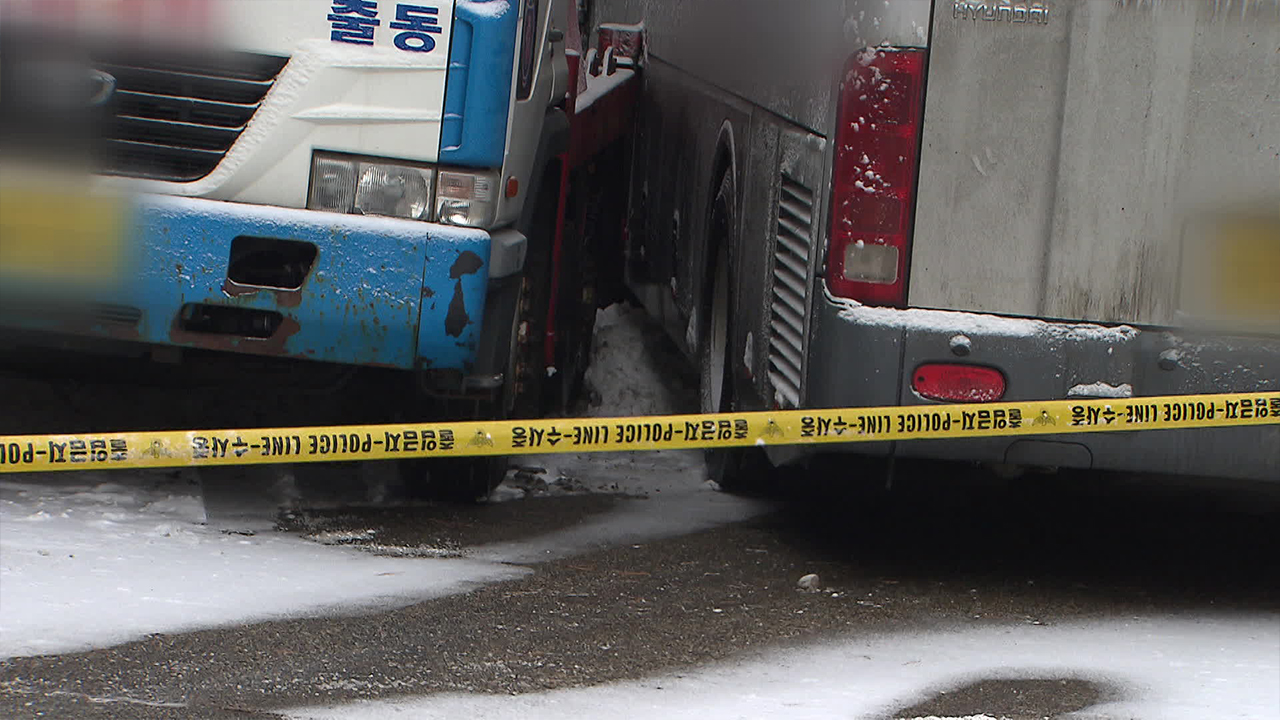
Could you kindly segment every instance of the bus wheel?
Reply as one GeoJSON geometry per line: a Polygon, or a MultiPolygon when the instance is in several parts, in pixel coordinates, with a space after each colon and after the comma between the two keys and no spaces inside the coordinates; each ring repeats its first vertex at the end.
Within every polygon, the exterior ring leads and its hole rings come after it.
{"type": "MultiPolygon", "coordinates": [[[[734,185],[731,173],[725,172],[713,201],[709,222],[709,247],[716,252],[698,319],[706,323],[700,350],[700,406],[703,413],[731,412],[736,409],[731,362],[728,358],[733,321],[732,306],[732,269],[730,249],[733,242],[734,214],[734,185]]],[[[759,448],[720,448],[704,451],[708,479],[716,482],[722,489],[738,492],[759,492],[767,490],[774,473],[768,459],[759,448]]]]}

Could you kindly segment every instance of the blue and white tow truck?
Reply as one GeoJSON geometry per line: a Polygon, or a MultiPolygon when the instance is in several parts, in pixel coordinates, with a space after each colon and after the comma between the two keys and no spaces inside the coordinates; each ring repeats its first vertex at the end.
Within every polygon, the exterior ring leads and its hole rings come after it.
{"type": "MultiPolygon", "coordinates": [[[[565,0],[0,0],[0,291],[0,329],[6,334],[88,338],[171,356],[193,349],[400,369],[429,394],[470,401],[480,415],[544,412],[567,403],[582,378],[601,266],[595,239],[605,184],[590,175],[625,153],[625,124],[574,114],[579,50],[578,6],[565,0]]],[[[597,111],[630,110],[630,101],[592,100],[597,111]]],[[[491,468],[463,486],[469,492],[493,482],[491,468]]],[[[611,96],[625,91],[625,68],[607,82],[611,96]]]]}

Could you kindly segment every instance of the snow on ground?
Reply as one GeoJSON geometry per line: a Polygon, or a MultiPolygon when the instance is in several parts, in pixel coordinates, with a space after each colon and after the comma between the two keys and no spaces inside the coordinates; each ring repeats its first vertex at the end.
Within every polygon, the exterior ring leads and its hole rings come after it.
{"type": "Polygon", "coordinates": [[[625,304],[616,304],[597,312],[591,362],[585,377],[586,390],[594,399],[586,413],[595,417],[656,415],[697,411],[696,394],[691,403],[672,385],[680,374],[671,364],[687,362],[664,346],[661,330],[648,320],[644,310],[625,304]]]}
{"type": "Polygon", "coordinates": [[[74,651],[129,641],[153,633],[166,633],[278,617],[408,603],[521,574],[518,569],[467,559],[450,558],[410,559],[379,557],[350,548],[326,546],[281,533],[228,534],[206,524],[203,504],[192,473],[90,473],[35,475],[0,482],[0,658],[74,651]]]}
{"type": "MultiPolygon", "coordinates": [[[[352,611],[401,605],[521,574],[506,563],[534,562],[605,546],[668,537],[750,517],[766,510],[767,504],[721,494],[706,482],[700,452],[675,451],[661,453],[523,457],[517,464],[542,467],[542,473],[517,473],[495,493],[494,500],[568,492],[599,492],[649,498],[645,501],[618,503],[615,510],[539,538],[471,549],[465,557],[386,557],[275,532],[272,500],[241,494],[247,513],[217,527],[207,523],[196,471],[58,473],[0,480],[0,658],[74,651],[129,641],[153,633],[167,633],[281,617],[352,611]]],[[[597,416],[670,413],[682,409],[663,366],[674,358],[655,351],[656,330],[640,310],[620,305],[600,311],[588,386],[596,394],[590,412],[597,416]]],[[[283,465],[279,470],[256,468],[263,485],[292,476],[283,465]]],[[[358,471],[369,476],[393,471],[389,464],[367,464],[358,471]]]]}
{"type": "MultiPolygon", "coordinates": [[[[1068,716],[1076,720],[1111,718],[1146,720],[1255,719],[1280,716],[1280,625],[1275,614],[1194,619],[1174,618],[1100,622],[1054,626],[1010,625],[848,638],[762,654],[718,666],[700,667],[637,681],[516,696],[450,694],[385,701],[367,701],[331,708],[304,708],[285,712],[296,720],[355,720],[396,717],[421,719],[467,717],[531,720],[582,717],[697,719],[776,717],[799,718],[878,718],[958,686],[989,679],[1082,679],[1115,689],[1115,698],[1068,716]]],[[[998,719],[998,708],[983,713],[998,719]]]]}
{"type": "Polygon", "coordinates": [[[516,542],[478,546],[467,553],[470,557],[495,561],[522,563],[562,557],[595,548],[647,541],[686,534],[754,517],[774,507],[771,503],[725,494],[707,482],[700,451],[664,451],[655,453],[636,453],[528,456],[520,459],[518,465],[546,470],[538,475],[537,488],[520,487],[521,473],[507,480],[499,491],[509,497],[515,493],[556,494],[587,492],[617,494],[645,500],[619,503],[612,510],[553,533],[516,542]]]}
{"type": "MultiPolygon", "coordinates": [[[[490,496],[493,501],[519,499],[531,495],[551,495],[584,492],[608,493],[647,498],[648,502],[622,503],[614,511],[542,538],[477,548],[471,553],[474,557],[511,562],[527,562],[572,554],[586,548],[652,540],[701,530],[759,515],[773,506],[719,492],[707,481],[701,451],[682,450],[639,453],[604,453],[521,456],[513,462],[517,470],[490,496]]],[[[585,414],[595,417],[662,415],[697,411],[696,387],[680,388],[680,373],[672,364],[685,362],[641,309],[617,303],[597,312],[591,363],[586,373],[585,388],[592,400],[585,414]]]]}

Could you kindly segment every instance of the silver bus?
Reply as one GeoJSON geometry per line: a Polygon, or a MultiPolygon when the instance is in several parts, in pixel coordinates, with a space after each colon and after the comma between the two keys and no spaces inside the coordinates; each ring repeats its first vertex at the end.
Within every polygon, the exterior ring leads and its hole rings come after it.
{"type": "MultiPolygon", "coordinates": [[[[593,22],[644,23],[648,52],[634,154],[625,249],[627,283],[701,370],[702,410],[867,406],[1263,391],[1280,389],[1280,3],[1218,0],[1064,0],[968,2],[945,0],[596,0],[587,4],[593,22]]],[[[1280,426],[847,445],[847,452],[1032,466],[1110,469],[1280,480],[1280,426]]],[[[812,449],[768,448],[773,464],[794,463],[812,449]]]]}

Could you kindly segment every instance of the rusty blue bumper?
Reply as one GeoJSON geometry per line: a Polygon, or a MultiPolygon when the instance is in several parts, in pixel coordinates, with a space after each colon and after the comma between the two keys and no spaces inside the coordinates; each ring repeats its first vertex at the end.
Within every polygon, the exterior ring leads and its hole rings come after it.
{"type": "Polygon", "coordinates": [[[420,222],[161,196],[142,196],[128,201],[114,254],[120,260],[107,276],[74,283],[0,269],[0,325],[178,346],[299,358],[336,363],[402,368],[468,369],[473,363],[484,310],[490,246],[489,233],[420,222]]]}

